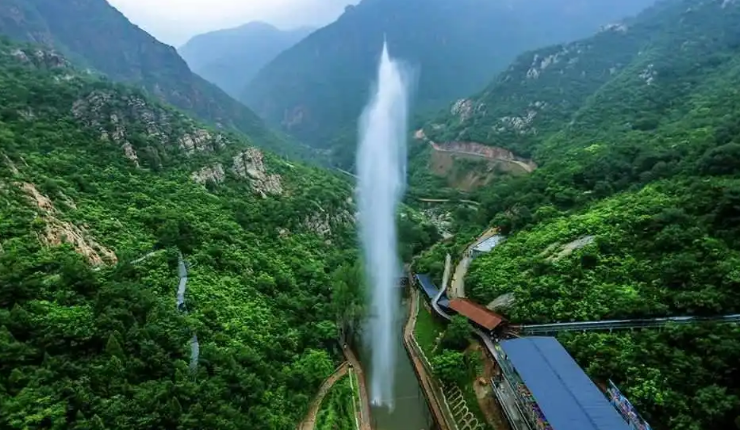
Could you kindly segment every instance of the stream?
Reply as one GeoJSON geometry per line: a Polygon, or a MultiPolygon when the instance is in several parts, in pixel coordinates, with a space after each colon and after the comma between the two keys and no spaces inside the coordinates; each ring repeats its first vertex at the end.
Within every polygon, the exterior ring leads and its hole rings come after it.
{"type": "MultiPolygon", "coordinates": [[[[395,380],[393,386],[394,409],[390,410],[385,406],[372,406],[371,413],[373,430],[428,430],[433,428],[433,420],[412,365],[403,344],[402,332],[408,313],[404,311],[398,313],[395,323],[402,328],[397,330],[395,366],[395,380]]],[[[366,342],[358,342],[361,346],[359,357],[367,374],[371,379],[373,370],[370,349],[366,342]]],[[[404,299],[401,309],[406,309],[408,299],[404,299]]]]}

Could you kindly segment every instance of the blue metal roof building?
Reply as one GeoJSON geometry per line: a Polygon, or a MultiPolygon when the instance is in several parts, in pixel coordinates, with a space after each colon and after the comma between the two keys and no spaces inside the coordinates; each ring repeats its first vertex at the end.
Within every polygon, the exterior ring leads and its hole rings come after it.
{"type": "Polygon", "coordinates": [[[528,337],[504,341],[500,343],[508,361],[524,384],[552,429],[557,430],[630,430],[629,426],[606,397],[590,379],[560,343],[554,337],[528,337]]]}
{"type": "MultiPolygon", "coordinates": [[[[416,274],[415,276],[429,300],[432,300],[438,294],[439,290],[436,285],[435,286],[428,274],[416,274]]],[[[447,295],[443,294],[438,303],[441,306],[449,309],[450,304],[447,295]]]]}

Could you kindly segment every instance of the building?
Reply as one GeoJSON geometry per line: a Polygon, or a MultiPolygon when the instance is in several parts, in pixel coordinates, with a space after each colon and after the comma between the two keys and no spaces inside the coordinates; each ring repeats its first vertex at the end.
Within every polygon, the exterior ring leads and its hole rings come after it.
{"type": "Polygon", "coordinates": [[[494,390],[503,407],[507,403],[514,410],[506,413],[509,418],[526,422],[526,426],[512,426],[516,428],[525,428],[535,430],[628,430],[632,429],[605,395],[590,379],[560,343],[553,337],[528,337],[506,340],[496,344],[492,352],[499,366],[499,374],[492,379],[494,390]]]}
{"type": "Polygon", "coordinates": [[[474,246],[471,250],[471,257],[474,258],[482,254],[485,254],[490,252],[499,244],[506,238],[501,235],[494,235],[482,241],[474,246]]]}
{"type": "MultiPolygon", "coordinates": [[[[439,291],[438,287],[432,282],[430,277],[426,274],[416,274],[415,277],[425,295],[430,302],[438,295],[439,291]]],[[[449,311],[450,307],[450,302],[445,291],[442,295],[438,303],[441,308],[446,311],[449,311]]]]}
{"type": "Polygon", "coordinates": [[[507,321],[502,316],[490,310],[483,306],[465,298],[457,298],[449,301],[449,308],[461,315],[466,317],[469,321],[485,332],[490,335],[500,326],[507,321]]]}

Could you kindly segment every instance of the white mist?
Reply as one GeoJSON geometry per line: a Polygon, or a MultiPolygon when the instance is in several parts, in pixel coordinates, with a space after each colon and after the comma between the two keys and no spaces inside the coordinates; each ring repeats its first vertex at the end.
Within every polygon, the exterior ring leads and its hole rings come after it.
{"type": "Polygon", "coordinates": [[[386,43],[384,43],[378,71],[377,83],[360,120],[359,143],[357,158],[360,234],[363,250],[364,264],[371,295],[371,318],[368,324],[371,354],[370,385],[370,394],[373,404],[387,406],[392,409],[396,351],[400,336],[397,316],[399,311],[398,279],[401,269],[397,251],[396,214],[397,208],[404,191],[406,168],[406,149],[409,81],[399,62],[390,58],[386,43]]]}

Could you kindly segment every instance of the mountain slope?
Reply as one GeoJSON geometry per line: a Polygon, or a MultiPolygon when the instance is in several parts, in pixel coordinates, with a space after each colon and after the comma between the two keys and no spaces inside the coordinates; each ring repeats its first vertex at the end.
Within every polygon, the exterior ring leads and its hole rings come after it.
{"type": "Polygon", "coordinates": [[[332,271],[346,263],[355,264],[352,186],[325,171],[283,161],[236,134],[213,130],[146,96],[141,90],[101,80],[73,68],[57,53],[46,48],[23,47],[0,40],[0,243],[0,429],[63,428],[169,429],[173,428],[244,429],[294,429],[315,390],[336,365],[327,351],[335,345],[337,310],[331,302],[332,271]],[[175,306],[178,288],[178,251],[189,264],[184,314],[175,306]],[[192,334],[200,341],[197,368],[190,370],[192,334]]]}
{"type": "Polygon", "coordinates": [[[648,0],[636,0],[614,3],[609,7],[590,1],[538,0],[533,2],[465,0],[411,0],[402,2],[387,0],[365,0],[355,7],[351,7],[334,23],[315,32],[292,48],[282,53],[259,73],[247,88],[242,100],[264,118],[317,147],[328,148],[345,146],[354,141],[356,121],[367,98],[384,36],[389,42],[391,54],[407,61],[420,71],[417,92],[417,106],[423,110],[436,107],[482,88],[494,73],[502,69],[520,52],[550,43],[569,40],[590,34],[601,25],[638,11],[652,2],[648,0]],[[338,136],[347,138],[333,141],[338,136]]]}
{"type": "MultiPolygon", "coordinates": [[[[740,107],[737,85],[740,74],[740,2],[720,0],[666,0],[641,15],[584,40],[523,54],[480,95],[464,101],[466,109],[456,109],[423,128],[423,136],[439,145],[453,142],[503,148],[535,161],[539,168],[526,177],[502,178],[479,190],[480,221],[501,227],[510,237],[489,254],[472,261],[465,291],[478,302],[492,304],[500,295],[514,293],[514,305],[500,310],[517,323],[653,317],[671,315],[714,315],[740,312],[740,278],[736,269],[740,261],[740,107]]],[[[736,363],[740,358],[738,326],[696,325],[657,332],[570,334],[560,338],[594,379],[615,381],[656,430],[735,429],[740,411],[740,388],[736,363]]],[[[436,250],[420,267],[434,269],[440,250],[436,250]]],[[[418,166],[431,145],[419,139],[418,166]]]]}
{"type": "Polygon", "coordinates": [[[269,24],[260,22],[252,22],[236,28],[215,31],[195,36],[177,50],[195,73],[218,86],[234,98],[238,98],[246,86],[262,67],[275,58],[278,54],[294,45],[316,29],[304,28],[283,31],[269,24]]]}
{"type": "Polygon", "coordinates": [[[61,2],[54,0],[7,0],[0,5],[0,33],[17,40],[34,42],[54,46],[74,61],[96,70],[116,81],[140,85],[150,94],[221,128],[238,130],[259,139],[260,144],[281,151],[294,151],[293,146],[271,132],[257,115],[213,85],[191,72],[173,48],[162,43],[131,23],[120,13],[104,0],[76,0],[69,2],[61,2]]]}

